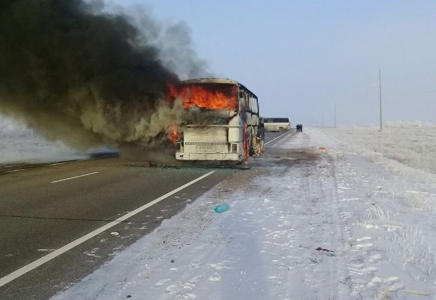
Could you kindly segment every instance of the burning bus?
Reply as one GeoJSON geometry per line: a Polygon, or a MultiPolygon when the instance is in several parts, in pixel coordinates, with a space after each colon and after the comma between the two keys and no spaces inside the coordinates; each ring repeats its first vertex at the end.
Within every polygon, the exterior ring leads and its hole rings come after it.
{"type": "Polygon", "coordinates": [[[178,161],[215,161],[242,162],[252,155],[263,151],[263,129],[260,121],[258,100],[257,96],[243,85],[234,80],[218,78],[205,78],[203,79],[188,80],[181,83],[177,90],[171,89],[172,98],[181,101],[185,114],[189,115],[187,123],[182,125],[175,135],[175,142],[178,147],[175,156],[178,161]]]}

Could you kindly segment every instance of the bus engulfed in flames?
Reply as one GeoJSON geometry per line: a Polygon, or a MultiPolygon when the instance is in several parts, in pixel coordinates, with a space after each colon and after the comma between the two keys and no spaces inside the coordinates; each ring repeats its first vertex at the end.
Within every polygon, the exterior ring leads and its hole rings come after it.
{"type": "Polygon", "coordinates": [[[186,112],[187,116],[195,112],[195,117],[175,129],[170,128],[169,138],[177,147],[176,160],[203,161],[219,161],[242,162],[255,153],[260,153],[263,148],[263,131],[260,127],[258,100],[254,94],[235,80],[209,78],[184,81],[179,87],[168,85],[168,101],[181,101],[182,107],[186,112]]]}
{"type": "Polygon", "coordinates": [[[169,85],[169,99],[173,101],[178,98],[181,99],[183,108],[187,109],[195,107],[213,110],[236,110],[238,107],[238,95],[237,86],[228,84],[224,85],[214,84],[195,84],[182,84],[178,91],[174,85],[169,85]]]}

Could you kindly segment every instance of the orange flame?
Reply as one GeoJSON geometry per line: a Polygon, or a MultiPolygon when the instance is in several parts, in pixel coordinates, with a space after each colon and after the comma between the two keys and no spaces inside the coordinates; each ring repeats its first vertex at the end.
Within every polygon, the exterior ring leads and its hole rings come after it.
{"type": "Polygon", "coordinates": [[[168,138],[171,142],[172,144],[176,145],[177,143],[180,139],[180,134],[177,130],[175,125],[171,125],[168,130],[168,138]]]}
{"type": "Polygon", "coordinates": [[[174,86],[168,84],[168,97],[174,100],[179,97],[182,98],[183,108],[186,109],[196,106],[197,107],[209,109],[228,109],[232,110],[237,109],[238,105],[237,92],[237,86],[220,85],[214,90],[207,89],[202,86],[202,83],[197,85],[182,85],[179,93],[174,86]],[[224,86],[226,89],[222,90],[224,86]]]}
{"type": "Polygon", "coordinates": [[[167,101],[173,102],[171,101],[173,101],[177,98],[179,93],[178,92],[175,86],[169,83],[167,83],[167,90],[168,88],[167,95],[167,101]]]}
{"type": "Polygon", "coordinates": [[[170,141],[175,145],[176,145],[179,139],[179,133],[177,131],[173,131],[170,136],[170,141]]]}

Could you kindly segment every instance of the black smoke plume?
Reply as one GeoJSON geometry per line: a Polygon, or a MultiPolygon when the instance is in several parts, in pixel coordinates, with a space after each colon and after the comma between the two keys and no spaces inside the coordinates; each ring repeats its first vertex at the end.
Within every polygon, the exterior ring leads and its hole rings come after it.
{"type": "Polygon", "coordinates": [[[154,144],[171,123],[180,122],[181,105],[170,105],[165,99],[168,83],[177,85],[180,77],[192,77],[201,74],[205,64],[192,51],[189,33],[183,24],[166,26],[156,23],[143,9],[141,17],[131,17],[124,11],[116,13],[108,11],[101,2],[96,5],[79,0],[0,0],[0,114],[11,116],[50,139],[59,139],[76,148],[85,148],[102,144],[114,145],[129,142],[145,145],[154,144]]]}

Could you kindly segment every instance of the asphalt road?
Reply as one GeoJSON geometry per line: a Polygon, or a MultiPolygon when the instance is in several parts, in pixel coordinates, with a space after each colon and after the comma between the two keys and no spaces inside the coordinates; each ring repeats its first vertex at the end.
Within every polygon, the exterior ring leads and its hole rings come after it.
{"type": "MultiPolygon", "coordinates": [[[[149,168],[114,157],[110,158],[42,165],[35,167],[18,168],[9,170],[0,174],[0,299],[46,299],[90,273],[122,249],[153,230],[165,219],[169,218],[183,209],[189,203],[218,183],[238,170],[233,169],[169,168],[149,168]],[[129,217],[125,215],[139,209],[144,209],[129,217]],[[160,198],[160,202],[151,202],[160,198]]],[[[282,138],[283,133],[266,133],[266,147],[273,145],[282,138]]]]}

